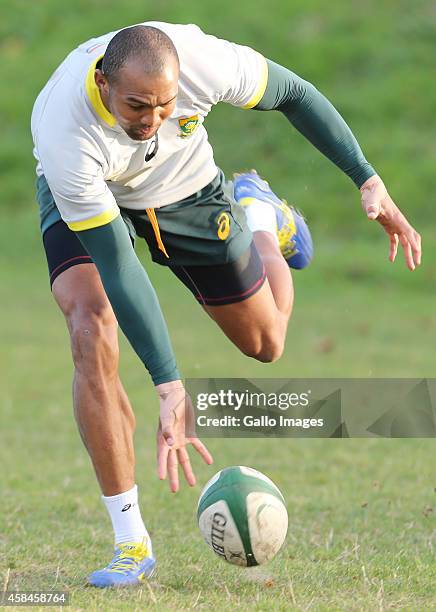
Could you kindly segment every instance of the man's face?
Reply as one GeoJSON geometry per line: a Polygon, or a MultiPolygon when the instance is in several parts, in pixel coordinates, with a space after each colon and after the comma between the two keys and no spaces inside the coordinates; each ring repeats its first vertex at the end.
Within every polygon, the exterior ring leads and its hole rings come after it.
{"type": "Polygon", "coordinates": [[[132,60],[120,70],[115,81],[111,85],[100,71],[96,71],[96,82],[99,88],[103,102],[108,109],[114,116],[120,126],[127,134],[131,138],[138,141],[144,141],[153,137],[161,126],[162,122],[171,115],[175,107],[178,88],[179,67],[176,60],[170,57],[163,71],[155,74],[145,74],[138,61],[132,60]]]}

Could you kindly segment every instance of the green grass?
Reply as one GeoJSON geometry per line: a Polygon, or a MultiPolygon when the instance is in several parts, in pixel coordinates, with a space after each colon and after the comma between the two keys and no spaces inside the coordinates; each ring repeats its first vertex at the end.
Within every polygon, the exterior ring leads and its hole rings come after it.
{"type": "Polygon", "coordinates": [[[434,308],[436,280],[436,218],[433,201],[436,148],[433,131],[436,90],[434,83],[435,8],[432,0],[362,0],[355,2],[310,0],[241,2],[199,3],[192,0],[153,3],[134,0],[76,0],[67,4],[52,0],[2,0],[0,30],[0,80],[5,85],[0,96],[1,139],[0,144],[0,369],[2,376],[0,407],[1,446],[0,585],[9,575],[9,589],[68,588],[74,610],[212,609],[301,610],[436,610],[434,545],[436,480],[433,440],[209,440],[216,462],[211,468],[194,461],[200,485],[172,496],[154,474],[154,427],[158,410],[151,383],[126,342],[122,341],[122,377],[137,415],[136,447],[143,514],[153,537],[159,563],[159,574],[140,590],[104,593],[85,587],[85,575],[108,560],[112,543],[111,529],[73,419],[70,392],[72,368],[65,325],[50,296],[44,258],[37,227],[29,119],[34,98],[56,65],[75,45],[91,36],[147,19],[199,23],[206,31],[252,46],[315,83],[342,112],[398,202],[422,231],[424,248],[423,267],[411,275],[401,261],[392,266],[387,262],[387,241],[376,226],[366,223],[351,183],[274,113],[245,113],[225,106],[213,110],[207,122],[217,161],[228,174],[240,168],[258,167],[278,192],[297,202],[311,219],[317,255],[312,268],[295,276],[296,301],[284,357],[273,365],[260,364],[239,354],[168,271],[153,265],[141,249],[141,255],[159,295],[183,375],[187,377],[433,377],[435,370],[436,313],[434,308]],[[205,547],[195,522],[195,507],[201,485],[219,468],[243,462],[269,474],[284,492],[291,522],[285,547],[273,562],[260,569],[242,570],[225,565],[205,547]]]}
{"type": "MultiPolygon", "coordinates": [[[[109,558],[113,535],[87,457],[79,439],[72,416],[70,392],[71,367],[67,334],[63,320],[51,299],[37,230],[27,213],[15,216],[15,228],[27,246],[14,262],[3,260],[0,271],[3,283],[0,368],[5,377],[0,412],[3,443],[0,449],[2,472],[2,512],[0,516],[0,579],[8,573],[10,589],[64,588],[70,592],[73,609],[133,610],[198,608],[217,610],[249,609],[264,610],[370,610],[375,609],[436,610],[434,546],[435,473],[433,440],[207,440],[216,460],[211,468],[195,462],[199,483],[193,491],[185,487],[174,497],[155,476],[154,429],[157,407],[153,390],[132,350],[122,342],[122,376],[137,415],[137,473],[144,517],[153,537],[159,563],[159,574],[139,590],[102,593],[85,586],[85,576],[109,558]],[[285,547],[271,564],[252,570],[241,570],[223,563],[203,544],[195,519],[195,508],[201,485],[217,470],[228,465],[242,463],[261,469],[277,482],[287,501],[290,525],[285,547]]],[[[296,275],[297,298],[285,355],[278,363],[264,366],[240,355],[200,310],[189,294],[165,269],[151,265],[143,250],[139,249],[159,294],[183,373],[187,376],[283,377],[294,376],[432,376],[436,361],[430,336],[436,328],[436,314],[428,306],[434,294],[420,273],[412,275],[405,268],[382,263],[387,245],[377,242],[369,247],[364,241],[331,243],[318,239],[318,258],[311,269],[296,275]]],[[[0,238],[12,251],[13,239],[3,227],[0,238]]]]}

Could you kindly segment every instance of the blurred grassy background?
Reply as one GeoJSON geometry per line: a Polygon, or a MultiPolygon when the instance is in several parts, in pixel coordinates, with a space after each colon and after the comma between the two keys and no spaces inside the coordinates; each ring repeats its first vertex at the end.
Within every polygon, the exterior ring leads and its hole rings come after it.
{"type": "MultiPolygon", "coordinates": [[[[413,7],[408,0],[333,0],[327,5],[320,0],[260,0],[253,9],[249,3],[224,0],[217,6],[190,1],[164,0],[158,3],[125,0],[121,6],[113,0],[75,0],[67,4],[52,0],[31,3],[26,0],[3,0],[0,28],[1,78],[6,87],[0,99],[0,117],[3,128],[0,153],[1,209],[27,208],[33,199],[33,165],[28,120],[34,98],[60,60],[77,44],[93,36],[147,19],[159,19],[184,23],[195,22],[209,32],[256,48],[268,57],[285,65],[312,82],[330,98],[351,125],[366,154],[390,187],[395,198],[421,227],[436,220],[431,194],[436,148],[432,126],[436,104],[436,88],[433,77],[433,48],[436,31],[436,8],[432,0],[414,0],[413,7]]],[[[256,166],[269,177],[278,191],[296,199],[314,222],[332,234],[358,231],[363,223],[352,186],[330,163],[323,158],[277,114],[245,113],[223,105],[212,112],[207,123],[218,162],[227,173],[242,166],[256,166]],[[243,143],[243,147],[234,147],[231,143],[243,143]]]]}
{"type": "MultiPolygon", "coordinates": [[[[364,219],[354,185],[314,149],[279,114],[246,112],[222,105],[212,111],[206,122],[218,164],[227,172],[256,166],[279,193],[302,208],[311,222],[317,257],[309,270],[295,276],[297,298],[284,357],[274,365],[259,364],[239,354],[166,270],[151,265],[142,245],[138,249],[161,299],[180,366],[185,376],[434,377],[436,318],[434,306],[436,271],[436,216],[433,192],[436,145],[433,128],[436,91],[434,77],[435,3],[431,0],[331,0],[264,0],[208,4],[193,0],[152,2],[101,0],[73,0],[67,4],[54,0],[2,0],[0,28],[0,118],[2,129],[0,144],[0,319],[2,390],[0,405],[0,459],[5,508],[0,517],[0,572],[11,570],[11,588],[47,588],[55,582],[76,592],[76,604],[86,609],[134,609],[127,596],[108,597],[83,591],[83,575],[107,558],[111,536],[71,414],[69,345],[64,321],[51,299],[34,198],[34,166],[29,124],[33,100],[53,70],[73,47],[92,36],[148,19],[197,24],[210,33],[251,46],[313,82],[347,118],[367,157],[380,173],[397,202],[424,237],[423,267],[411,275],[400,258],[393,267],[387,262],[388,242],[379,228],[364,219]],[[95,543],[91,557],[82,557],[88,541],[95,543]]],[[[138,416],[138,479],[161,560],[161,577],[153,585],[159,605],[173,609],[197,603],[228,610],[238,605],[260,609],[290,609],[289,579],[293,581],[297,604],[322,609],[381,609],[389,604],[410,609],[433,609],[432,534],[434,530],[434,467],[431,462],[432,441],[376,440],[262,441],[210,441],[216,460],[214,469],[197,465],[200,483],[229,463],[248,463],[274,477],[289,503],[291,530],[287,549],[265,572],[248,577],[215,562],[201,542],[192,517],[198,491],[183,491],[175,501],[151,474],[156,401],[140,363],[123,340],[122,376],[138,416]],[[205,573],[219,585],[205,584],[205,573]],[[225,586],[228,593],[225,604],[220,598],[225,586]]],[[[140,592],[133,605],[153,604],[148,591],[140,592]]]]}

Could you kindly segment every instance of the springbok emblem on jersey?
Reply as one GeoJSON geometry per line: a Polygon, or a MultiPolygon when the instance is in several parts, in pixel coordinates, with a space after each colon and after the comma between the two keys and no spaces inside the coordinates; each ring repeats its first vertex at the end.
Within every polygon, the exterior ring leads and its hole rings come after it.
{"type": "Polygon", "coordinates": [[[179,119],[179,123],[180,131],[178,136],[182,138],[186,138],[192,135],[197,128],[199,124],[199,115],[194,115],[194,116],[186,118],[179,119]]]}

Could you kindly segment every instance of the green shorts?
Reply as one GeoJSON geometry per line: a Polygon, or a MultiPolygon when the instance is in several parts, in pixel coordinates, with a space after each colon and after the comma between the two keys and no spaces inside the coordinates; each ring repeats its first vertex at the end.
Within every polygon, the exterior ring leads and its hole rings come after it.
{"type": "MultiPolygon", "coordinates": [[[[247,225],[244,211],[233,199],[231,184],[226,184],[221,170],[214,180],[200,191],[181,201],[158,209],[139,211],[120,209],[134,246],[136,236],[145,238],[154,261],[167,267],[192,293],[197,301],[204,306],[213,307],[235,303],[248,299],[261,289],[266,279],[266,272],[247,225]]],[[[45,178],[40,176],[37,183],[37,197],[40,207],[41,227],[51,286],[60,275],[73,266],[93,263],[78,237],[61,218],[45,178]]]]}
{"type": "MultiPolygon", "coordinates": [[[[146,210],[135,210],[119,208],[133,241],[137,236],[146,239],[153,261],[168,266],[205,266],[226,264],[236,261],[249,248],[252,241],[252,235],[247,225],[244,211],[234,200],[226,183],[223,172],[220,170],[214,180],[198,192],[180,201],[154,210],[159,230],[154,227],[146,210]],[[159,237],[162,242],[159,249],[159,237]]],[[[40,209],[40,223],[42,234],[55,224],[62,220],[44,175],[37,179],[37,199],[40,209]]]]}

